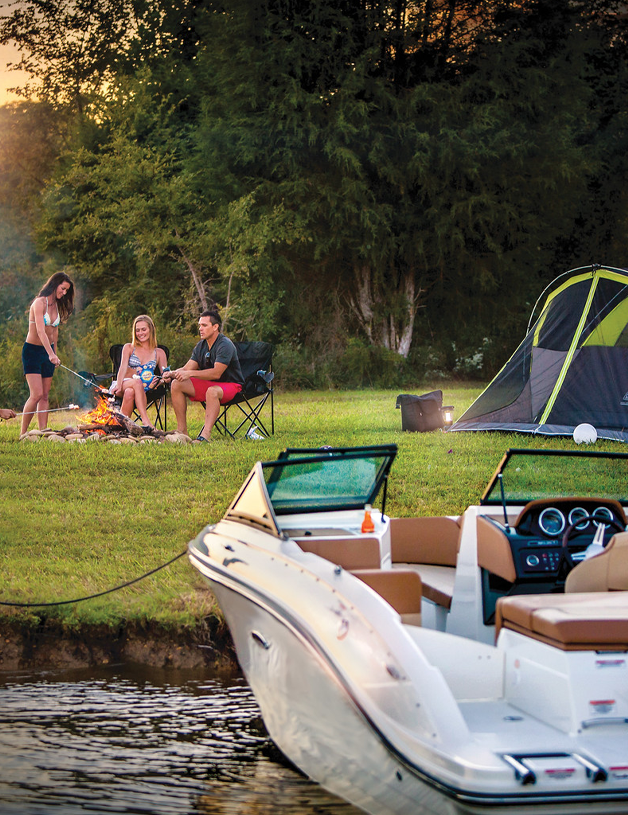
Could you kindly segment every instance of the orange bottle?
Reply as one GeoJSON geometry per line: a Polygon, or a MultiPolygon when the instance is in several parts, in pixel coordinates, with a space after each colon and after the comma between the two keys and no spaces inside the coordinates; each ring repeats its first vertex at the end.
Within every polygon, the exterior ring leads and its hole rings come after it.
{"type": "Polygon", "coordinates": [[[366,504],[364,518],[361,527],[361,533],[369,533],[374,532],[375,527],[371,515],[371,506],[366,504]]]}

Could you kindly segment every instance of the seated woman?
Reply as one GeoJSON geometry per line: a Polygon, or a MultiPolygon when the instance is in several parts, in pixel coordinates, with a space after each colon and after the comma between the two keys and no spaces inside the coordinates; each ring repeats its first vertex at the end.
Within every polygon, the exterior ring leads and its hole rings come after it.
{"type": "Polygon", "coordinates": [[[132,340],[123,347],[117,382],[113,384],[110,392],[114,395],[122,395],[121,412],[130,418],[135,406],[145,427],[153,428],[147,413],[147,400],[146,393],[151,387],[157,369],[163,372],[167,369],[167,359],[164,351],[157,347],[156,332],[152,319],[147,315],[140,315],[133,321],[132,340]]]}

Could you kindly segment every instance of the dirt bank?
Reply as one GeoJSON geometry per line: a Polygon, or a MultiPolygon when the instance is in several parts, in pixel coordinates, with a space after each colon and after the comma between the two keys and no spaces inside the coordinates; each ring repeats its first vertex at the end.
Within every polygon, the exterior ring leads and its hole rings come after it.
{"type": "Polygon", "coordinates": [[[42,622],[40,626],[23,625],[18,622],[2,621],[0,625],[0,672],[65,668],[81,668],[120,662],[133,662],[161,668],[211,668],[215,670],[233,670],[237,665],[232,642],[227,628],[216,621],[192,629],[174,630],[155,623],[147,624],[123,624],[115,628],[104,626],[80,626],[69,629],[51,621],[42,622]]]}

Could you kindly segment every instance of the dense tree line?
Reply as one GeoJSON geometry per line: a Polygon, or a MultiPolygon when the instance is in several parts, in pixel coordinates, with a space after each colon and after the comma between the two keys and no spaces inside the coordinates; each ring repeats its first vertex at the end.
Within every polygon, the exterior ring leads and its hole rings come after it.
{"type": "Polygon", "coordinates": [[[610,0],[234,0],[24,0],[0,18],[0,40],[19,44],[24,68],[32,77],[24,102],[0,108],[0,206],[3,212],[0,311],[5,356],[13,358],[24,336],[24,310],[46,272],[66,266],[75,273],[83,301],[70,338],[76,364],[105,365],[106,351],[139,311],[153,314],[172,344],[186,346],[199,308],[218,303],[231,336],[274,341],[290,384],[391,384],[433,372],[492,374],[522,337],[531,307],[545,284],[566,269],[593,262],[626,265],[626,41],[621,5],[610,0]]]}

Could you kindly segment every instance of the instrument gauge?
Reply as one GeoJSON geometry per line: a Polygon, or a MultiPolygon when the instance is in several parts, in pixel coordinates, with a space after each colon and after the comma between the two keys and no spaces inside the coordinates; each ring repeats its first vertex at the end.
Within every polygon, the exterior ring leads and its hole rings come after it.
{"type": "Polygon", "coordinates": [[[606,527],[608,524],[604,522],[608,519],[615,520],[614,515],[610,508],[604,506],[596,508],[592,514],[602,520],[598,521],[594,519],[593,522],[597,527],[602,526],[606,527]]]}
{"type": "Polygon", "coordinates": [[[539,520],[539,525],[542,531],[549,537],[555,537],[561,534],[565,528],[566,523],[564,514],[558,509],[554,507],[548,507],[540,513],[539,520]]]}
{"type": "Polygon", "coordinates": [[[568,520],[570,525],[574,525],[575,529],[580,531],[585,529],[589,524],[588,520],[578,523],[579,519],[587,516],[590,514],[582,507],[575,507],[569,512],[568,520]]]}

